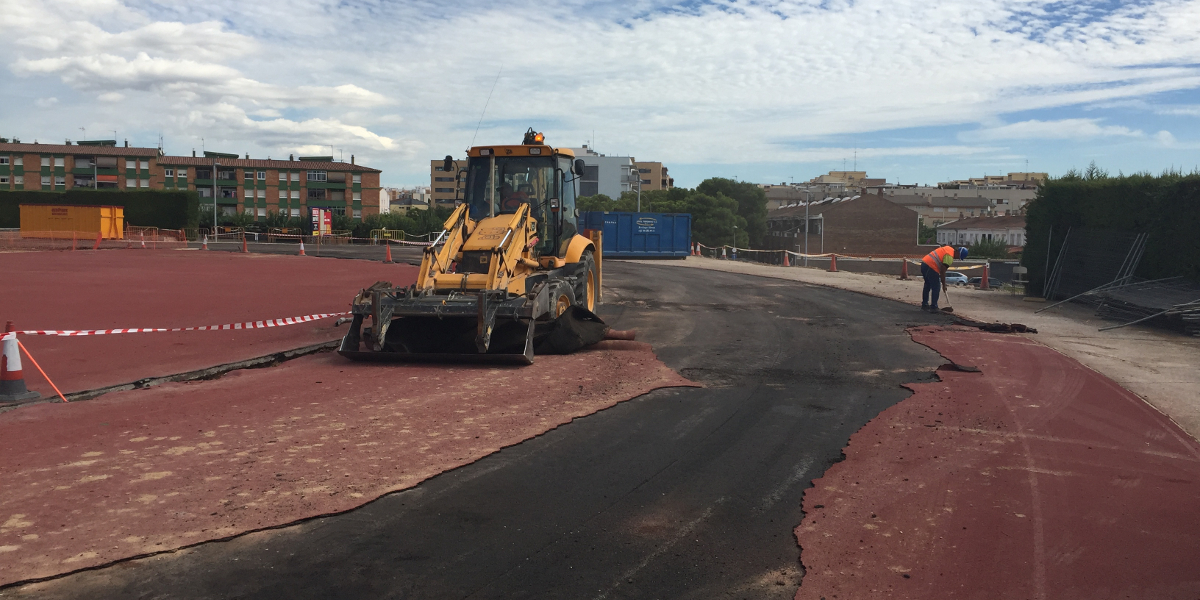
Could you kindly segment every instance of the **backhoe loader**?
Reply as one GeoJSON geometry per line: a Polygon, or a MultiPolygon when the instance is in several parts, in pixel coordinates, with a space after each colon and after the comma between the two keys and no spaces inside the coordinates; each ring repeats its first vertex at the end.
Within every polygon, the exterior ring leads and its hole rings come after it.
{"type": "MultiPolygon", "coordinates": [[[[416,283],[399,289],[384,281],[361,291],[353,300],[350,330],[341,342],[339,354],[355,360],[396,361],[422,360],[532,363],[536,354],[567,353],[602,339],[608,327],[592,312],[600,298],[602,263],[598,231],[592,240],[577,232],[576,183],[584,168],[570,150],[546,146],[543,135],[530,128],[520,145],[481,146],[469,148],[467,167],[456,173],[456,181],[466,176],[465,197],[445,222],[442,231],[424,251],[416,283]]],[[[443,170],[452,172],[454,161],[447,155],[443,170]]]]}

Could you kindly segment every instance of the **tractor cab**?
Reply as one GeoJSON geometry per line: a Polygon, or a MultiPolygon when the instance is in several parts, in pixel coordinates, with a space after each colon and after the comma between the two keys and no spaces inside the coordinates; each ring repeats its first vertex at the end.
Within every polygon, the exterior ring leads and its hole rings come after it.
{"type": "Polygon", "coordinates": [[[468,152],[468,163],[466,171],[465,202],[469,207],[469,217],[475,221],[517,212],[522,205],[529,204],[529,215],[537,224],[537,243],[534,249],[536,255],[565,256],[569,242],[577,234],[576,205],[576,182],[583,169],[582,161],[573,161],[574,155],[570,150],[553,148],[544,144],[544,136],[529,129],[522,144],[471,148],[468,152]]]}

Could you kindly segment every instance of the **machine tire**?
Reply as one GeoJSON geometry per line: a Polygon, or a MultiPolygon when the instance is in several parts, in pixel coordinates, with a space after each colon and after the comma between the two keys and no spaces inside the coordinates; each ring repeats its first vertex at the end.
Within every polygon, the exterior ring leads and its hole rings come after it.
{"type": "Polygon", "coordinates": [[[579,261],[586,266],[582,284],[576,295],[577,301],[577,305],[590,311],[594,311],[599,299],[599,287],[600,275],[595,261],[593,252],[589,250],[584,252],[579,261]]]}

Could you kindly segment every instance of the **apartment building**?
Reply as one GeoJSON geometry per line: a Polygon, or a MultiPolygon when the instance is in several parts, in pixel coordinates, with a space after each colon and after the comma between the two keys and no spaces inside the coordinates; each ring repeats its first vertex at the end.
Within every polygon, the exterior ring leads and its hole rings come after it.
{"type": "Polygon", "coordinates": [[[1000,216],[991,217],[968,218],[940,225],[937,229],[937,240],[939,244],[971,244],[981,241],[1000,241],[1012,247],[1024,246],[1026,242],[1025,231],[1026,224],[1024,216],[1000,216]]]}
{"type": "Polygon", "coordinates": [[[969,216],[984,216],[989,215],[1007,216],[1024,214],[1025,206],[1036,197],[1037,187],[953,187],[911,186],[889,186],[868,189],[872,193],[881,194],[888,198],[941,222],[969,216]]]}
{"type": "Polygon", "coordinates": [[[203,157],[161,156],[158,162],[162,179],[162,189],[192,190],[200,193],[202,206],[212,203],[215,195],[215,204],[222,215],[245,213],[261,219],[273,211],[293,217],[303,217],[313,208],[322,208],[357,219],[380,213],[380,170],[356,164],[353,154],[349,163],[334,161],[332,156],[290,157],[286,160],[240,158],[233,154],[205,152],[203,157]]]}
{"type": "Polygon", "coordinates": [[[670,190],[673,186],[673,180],[668,173],[668,169],[660,162],[635,161],[633,165],[637,171],[642,191],[661,190],[670,190]]]}
{"type": "Polygon", "coordinates": [[[246,213],[262,219],[270,210],[296,217],[306,216],[308,207],[326,207],[336,213],[358,218],[379,213],[380,171],[356,164],[352,155],[350,163],[335,162],[331,156],[281,160],[239,158],[236,154],[205,152],[203,157],[164,156],[159,149],[117,146],[115,139],[58,145],[42,144],[0,143],[0,191],[20,190],[61,191],[79,188],[123,190],[186,190],[199,192],[202,207],[215,195],[220,214],[246,213]]]}
{"type": "Polygon", "coordinates": [[[466,181],[464,172],[462,177],[457,177],[460,171],[467,168],[467,160],[454,161],[450,172],[444,171],[444,159],[440,160],[431,160],[430,165],[431,173],[430,177],[431,207],[447,207],[452,208],[465,197],[466,181]]]}
{"type": "Polygon", "coordinates": [[[1043,172],[1013,172],[1006,175],[986,176],[979,178],[969,178],[965,180],[955,180],[939,184],[939,187],[956,187],[961,188],[984,187],[1004,187],[1036,189],[1039,184],[1048,178],[1048,174],[1043,172]]]}
{"type": "Polygon", "coordinates": [[[162,183],[158,162],[161,152],[156,148],[142,148],[117,145],[115,140],[83,141],[74,144],[0,143],[0,191],[30,190],[39,191],[63,191],[74,188],[90,188],[124,190],[160,188],[162,183]]]}

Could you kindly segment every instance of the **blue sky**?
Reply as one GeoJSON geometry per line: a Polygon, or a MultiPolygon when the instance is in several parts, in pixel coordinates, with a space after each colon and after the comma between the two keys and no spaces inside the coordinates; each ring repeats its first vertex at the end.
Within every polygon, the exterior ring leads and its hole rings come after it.
{"type": "Polygon", "coordinates": [[[0,63],[7,72],[0,90],[0,135],[52,141],[116,136],[138,145],[154,145],[162,134],[168,153],[207,149],[267,157],[331,152],[382,169],[385,186],[428,185],[428,159],[463,154],[479,123],[478,143],[516,142],[527,125],[544,131],[554,145],[577,146],[590,141],[599,151],[665,162],[679,185],[692,186],[712,175],[766,183],[806,180],[824,172],[854,166],[890,181],[925,183],[1027,169],[1058,174],[1094,162],[1114,173],[1198,167],[1200,143],[1200,1],[1040,2],[1029,0],[806,0],[735,2],[399,2],[376,0],[317,0],[181,3],[164,0],[0,0],[0,63]],[[495,88],[481,124],[478,119],[494,83],[495,88]]]}

